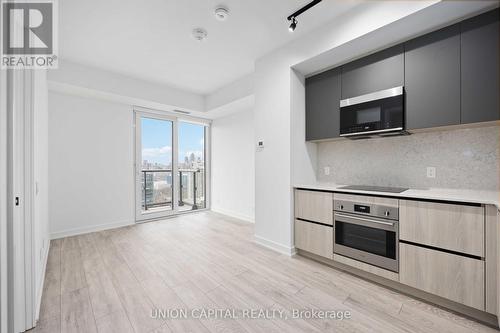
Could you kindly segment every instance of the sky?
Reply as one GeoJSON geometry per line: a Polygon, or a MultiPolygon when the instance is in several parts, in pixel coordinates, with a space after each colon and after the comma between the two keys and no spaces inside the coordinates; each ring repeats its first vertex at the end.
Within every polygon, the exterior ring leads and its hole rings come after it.
{"type": "MultiPolygon", "coordinates": [[[[169,165],[171,161],[172,151],[172,122],[164,120],[148,118],[142,117],[141,122],[142,150],[143,160],[147,160],[154,163],[160,163],[165,165],[169,165]]],[[[178,156],[179,162],[184,162],[184,157],[190,155],[192,151],[196,157],[203,157],[204,143],[204,126],[200,125],[183,122],[178,122],[179,150],[178,156]]]]}

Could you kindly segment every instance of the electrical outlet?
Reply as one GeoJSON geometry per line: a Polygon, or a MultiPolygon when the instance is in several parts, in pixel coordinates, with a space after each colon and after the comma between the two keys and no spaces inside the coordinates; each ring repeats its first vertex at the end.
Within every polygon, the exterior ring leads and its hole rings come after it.
{"type": "Polygon", "coordinates": [[[330,175],[330,168],[331,167],[328,166],[324,167],[324,175],[330,175]]]}
{"type": "Polygon", "coordinates": [[[434,167],[427,167],[427,178],[436,178],[436,168],[434,167]]]}

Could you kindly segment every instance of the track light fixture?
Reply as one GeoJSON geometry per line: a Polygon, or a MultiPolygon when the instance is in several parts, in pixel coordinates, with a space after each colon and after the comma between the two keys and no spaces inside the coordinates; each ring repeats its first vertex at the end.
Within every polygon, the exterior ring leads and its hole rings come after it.
{"type": "Polygon", "coordinates": [[[292,22],[289,27],[289,31],[292,32],[295,30],[297,23],[297,21],[295,17],[294,16],[291,20],[292,22]]]}
{"type": "Polygon", "coordinates": [[[321,2],[323,0],[315,0],[306,5],[287,17],[287,20],[292,22],[291,23],[289,27],[289,31],[293,32],[296,28],[297,24],[297,17],[301,14],[308,10],[312,7],[321,2]]]}

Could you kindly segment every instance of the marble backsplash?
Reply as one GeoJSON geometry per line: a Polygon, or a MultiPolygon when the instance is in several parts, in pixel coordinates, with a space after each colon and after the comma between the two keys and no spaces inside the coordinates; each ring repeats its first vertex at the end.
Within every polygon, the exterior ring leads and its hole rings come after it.
{"type": "Polygon", "coordinates": [[[481,128],[460,129],[437,132],[418,133],[407,136],[358,140],[343,140],[318,143],[318,164],[317,177],[318,181],[346,184],[407,187],[420,189],[425,188],[451,188],[485,190],[499,190],[500,182],[499,156],[500,138],[500,127],[485,127],[481,128]],[[428,167],[436,167],[436,178],[427,178],[426,171],[428,167]],[[330,175],[325,175],[324,170],[326,166],[330,167],[330,175]]]}

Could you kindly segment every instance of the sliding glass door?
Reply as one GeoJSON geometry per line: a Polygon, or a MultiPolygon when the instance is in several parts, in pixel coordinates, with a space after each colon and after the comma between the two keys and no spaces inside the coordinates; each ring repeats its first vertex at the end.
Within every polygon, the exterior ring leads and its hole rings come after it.
{"type": "Polygon", "coordinates": [[[206,142],[208,128],[207,124],[190,122],[157,113],[150,113],[135,111],[136,143],[136,170],[135,174],[136,192],[136,220],[141,221],[159,218],[178,213],[207,208],[207,173],[208,169],[206,164],[207,148],[206,142]]]}

